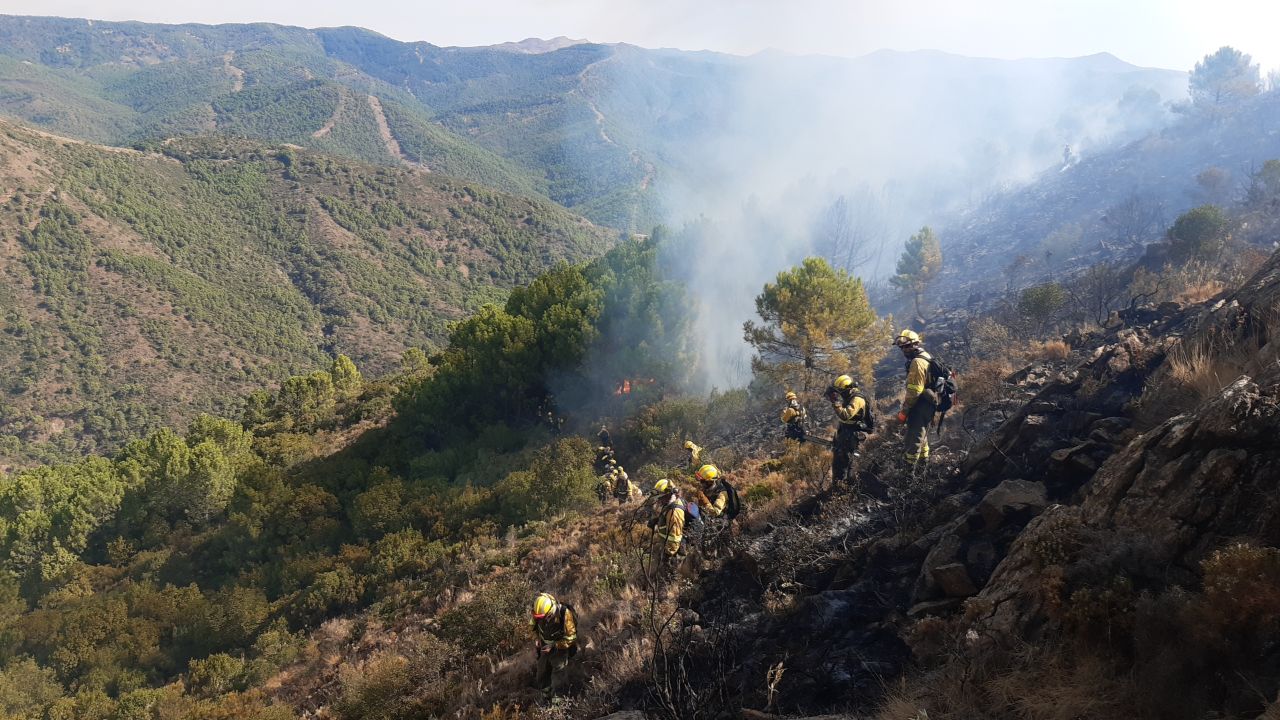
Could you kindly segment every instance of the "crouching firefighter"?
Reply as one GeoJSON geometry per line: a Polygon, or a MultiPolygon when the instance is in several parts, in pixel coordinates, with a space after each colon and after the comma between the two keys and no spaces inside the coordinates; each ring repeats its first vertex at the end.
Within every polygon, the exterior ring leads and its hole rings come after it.
{"type": "Polygon", "coordinates": [[[732,523],[741,510],[741,504],[736,488],[729,482],[715,465],[705,464],[694,474],[699,483],[699,488],[695,507],[704,519],[702,550],[710,555],[714,556],[723,542],[730,536],[732,523]]]}
{"type": "Polygon", "coordinates": [[[798,399],[797,394],[793,391],[788,391],[785,396],[786,403],[781,414],[781,420],[784,425],[784,438],[803,443],[806,438],[806,430],[805,426],[806,414],[798,399]]]}
{"type": "Polygon", "coordinates": [[[832,471],[832,484],[849,484],[853,479],[853,466],[859,445],[875,427],[870,406],[866,398],[859,390],[857,382],[848,374],[837,377],[827,391],[826,396],[838,421],[838,426],[833,440],[832,471]]]}
{"type": "Polygon", "coordinates": [[[673,568],[678,564],[682,549],[684,528],[686,519],[686,508],[679,489],[669,479],[660,479],[653,488],[657,501],[656,506],[657,512],[647,525],[653,532],[653,538],[658,545],[655,549],[655,555],[661,559],[665,568],[673,568]]]}
{"type": "Polygon", "coordinates": [[[552,696],[563,686],[565,673],[570,660],[578,651],[576,613],[571,605],[558,602],[551,594],[543,593],[537,596],[533,604],[531,625],[535,639],[536,659],[533,684],[548,697],[552,696]]]}

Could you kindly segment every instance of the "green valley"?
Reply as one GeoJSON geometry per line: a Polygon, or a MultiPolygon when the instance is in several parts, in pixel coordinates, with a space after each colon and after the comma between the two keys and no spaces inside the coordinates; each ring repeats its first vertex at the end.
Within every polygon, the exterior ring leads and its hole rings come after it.
{"type": "Polygon", "coordinates": [[[384,372],[410,347],[435,348],[450,324],[560,262],[581,260],[601,253],[614,236],[544,200],[518,198],[467,182],[406,168],[362,166],[289,147],[222,139],[174,140],[143,152],[96,147],[8,125],[0,126],[0,187],[4,188],[3,298],[0,349],[13,360],[3,370],[4,399],[0,406],[0,452],[9,464],[112,448],[118,441],[162,424],[180,424],[201,411],[231,411],[235,397],[345,352],[371,371],[384,372]]]}

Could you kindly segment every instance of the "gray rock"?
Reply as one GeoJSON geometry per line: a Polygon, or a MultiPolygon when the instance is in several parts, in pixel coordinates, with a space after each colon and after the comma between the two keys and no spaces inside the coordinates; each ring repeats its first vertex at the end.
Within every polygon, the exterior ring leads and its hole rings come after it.
{"type": "Polygon", "coordinates": [[[978,590],[971,578],[965,565],[961,563],[952,563],[932,568],[931,573],[934,580],[946,595],[950,597],[968,597],[976,594],[978,590]]]}
{"type": "Polygon", "coordinates": [[[922,602],[913,605],[908,611],[908,617],[915,619],[927,616],[934,616],[947,614],[960,607],[963,602],[963,598],[954,597],[938,600],[922,602]]]}
{"type": "Polygon", "coordinates": [[[978,505],[978,511],[984,519],[987,531],[1001,526],[1010,514],[1026,512],[1039,513],[1047,506],[1046,488],[1043,483],[1020,480],[1006,480],[989,492],[978,505]]]}

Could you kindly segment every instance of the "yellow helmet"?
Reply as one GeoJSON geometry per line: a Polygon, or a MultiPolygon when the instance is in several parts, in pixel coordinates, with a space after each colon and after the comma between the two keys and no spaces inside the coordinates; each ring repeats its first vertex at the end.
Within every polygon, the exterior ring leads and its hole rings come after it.
{"type": "Polygon", "coordinates": [[[654,492],[659,493],[665,493],[670,491],[673,489],[673,485],[669,479],[663,478],[656,482],[653,488],[654,492]]]}
{"type": "Polygon", "coordinates": [[[785,399],[789,401],[798,399],[797,394],[793,391],[786,391],[785,399]]]}
{"type": "Polygon", "coordinates": [[[694,474],[698,479],[704,481],[711,481],[717,479],[720,473],[717,467],[710,464],[705,464],[694,474]]]}
{"type": "Polygon", "coordinates": [[[847,389],[856,385],[854,379],[848,374],[838,376],[834,381],[832,385],[836,388],[842,390],[847,389]]]}
{"type": "Polygon", "coordinates": [[[691,440],[686,440],[683,445],[684,449],[690,450],[694,449],[695,445],[691,440]]]}
{"type": "Polygon", "coordinates": [[[557,602],[554,597],[546,593],[541,593],[535,599],[532,613],[534,618],[541,619],[550,613],[555,609],[557,602]]]}
{"type": "Polygon", "coordinates": [[[897,337],[894,342],[894,345],[900,347],[920,344],[921,340],[919,334],[909,329],[904,329],[897,337]]]}

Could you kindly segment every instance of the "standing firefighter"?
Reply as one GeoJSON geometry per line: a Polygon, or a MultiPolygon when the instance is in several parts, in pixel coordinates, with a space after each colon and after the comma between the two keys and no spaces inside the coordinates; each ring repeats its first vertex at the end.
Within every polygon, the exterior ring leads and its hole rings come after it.
{"type": "Polygon", "coordinates": [[[649,522],[649,526],[654,532],[655,539],[661,543],[661,550],[657,553],[669,568],[677,564],[682,545],[686,514],[685,506],[678,488],[669,479],[660,479],[653,488],[657,500],[657,513],[649,522]]]}
{"type": "Polygon", "coordinates": [[[598,441],[600,446],[612,450],[612,446],[611,435],[605,425],[602,425],[597,435],[598,441]]]}
{"type": "Polygon", "coordinates": [[[906,425],[904,441],[904,457],[914,476],[926,465],[930,452],[928,437],[928,428],[938,408],[939,395],[934,386],[938,379],[934,361],[930,354],[923,350],[920,337],[915,331],[903,330],[893,342],[900,349],[907,360],[905,392],[898,420],[906,425]]]}
{"type": "Polygon", "coordinates": [[[558,602],[551,594],[543,593],[537,596],[533,604],[531,625],[535,639],[536,660],[533,685],[550,698],[563,685],[565,671],[570,660],[577,652],[577,620],[575,612],[571,605],[558,602]]]}
{"type": "Polygon", "coordinates": [[[826,397],[831,403],[833,411],[838,421],[838,427],[833,441],[832,472],[832,484],[848,484],[852,479],[853,462],[860,442],[874,426],[870,407],[865,397],[859,391],[856,381],[849,375],[839,375],[827,390],[826,397]]]}
{"type": "Polygon", "coordinates": [[[786,403],[781,415],[781,420],[784,424],[784,437],[802,443],[806,440],[806,431],[804,423],[806,418],[806,414],[798,399],[797,394],[793,391],[788,391],[785,397],[786,403]]]}

